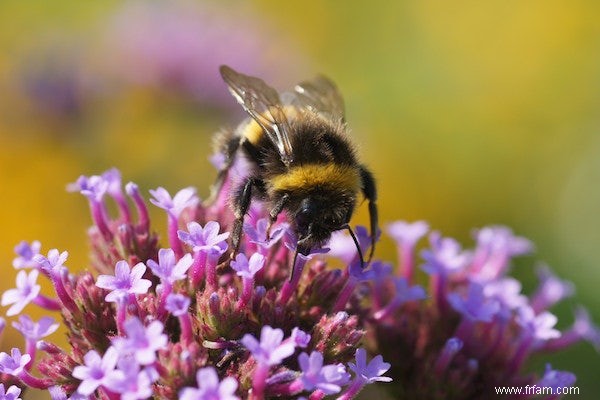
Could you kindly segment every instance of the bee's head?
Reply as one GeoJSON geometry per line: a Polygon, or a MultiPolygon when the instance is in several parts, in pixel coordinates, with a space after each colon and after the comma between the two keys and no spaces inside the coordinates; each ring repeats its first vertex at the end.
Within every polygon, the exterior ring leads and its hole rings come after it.
{"type": "Polygon", "coordinates": [[[303,248],[310,250],[313,246],[321,246],[330,238],[332,232],[345,228],[351,217],[354,206],[354,199],[344,198],[338,199],[324,196],[310,196],[303,199],[300,203],[294,215],[295,224],[299,242],[303,248]]]}

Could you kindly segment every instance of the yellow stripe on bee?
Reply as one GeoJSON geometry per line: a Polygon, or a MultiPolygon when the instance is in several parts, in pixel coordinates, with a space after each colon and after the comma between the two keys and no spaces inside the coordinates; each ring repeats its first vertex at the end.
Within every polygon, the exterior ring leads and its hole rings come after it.
{"type": "Polygon", "coordinates": [[[288,172],[278,175],[271,179],[270,184],[271,188],[276,191],[304,191],[318,187],[327,187],[332,189],[345,190],[356,192],[360,189],[360,177],[357,169],[350,166],[331,163],[329,164],[307,164],[291,168],[288,172]]]}

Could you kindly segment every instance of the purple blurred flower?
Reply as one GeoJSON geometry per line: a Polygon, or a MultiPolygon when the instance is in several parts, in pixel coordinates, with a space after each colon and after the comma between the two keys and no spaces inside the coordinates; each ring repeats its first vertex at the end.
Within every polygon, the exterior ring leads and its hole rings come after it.
{"type": "Polygon", "coordinates": [[[19,322],[12,322],[13,327],[21,332],[25,338],[33,341],[37,341],[53,333],[58,329],[59,325],[52,317],[42,317],[39,322],[33,322],[29,316],[25,315],[21,315],[19,318],[19,322]]]}
{"type": "Polygon", "coordinates": [[[153,260],[148,260],[147,264],[154,274],[161,279],[161,281],[172,284],[179,280],[185,279],[187,276],[186,274],[193,262],[192,255],[187,254],[176,262],[174,251],[170,249],[159,249],[158,256],[159,262],[157,263],[153,260]]]}
{"type": "Polygon", "coordinates": [[[540,312],[547,309],[566,298],[572,296],[575,292],[575,288],[572,282],[566,281],[559,278],[554,274],[552,272],[549,267],[543,265],[537,268],[538,279],[540,280],[539,286],[536,291],[532,296],[531,305],[535,312],[540,312]]]}
{"type": "Polygon", "coordinates": [[[190,304],[190,298],[184,295],[180,294],[171,294],[167,297],[165,309],[173,315],[178,317],[183,315],[187,315],[190,304]]]}
{"type": "Polygon", "coordinates": [[[479,321],[488,322],[497,314],[500,309],[499,302],[493,299],[485,298],[483,291],[483,286],[475,282],[471,282],[468,288],[468,292],[466,298],[457,293],[450,293],[448,296],[448,300],[454,309],[470,321],[479,321]]]}
{"type": "Polygon", "coordinates": [[[163,332],[164,325],[159,321],[153,321],[146,328],[138,318],[131,318],[125,322],[126,338],[118,337],[113,340],[113,345],[122,352],[132,352],[137,362],[142,365],[149,365],[156,361],[156,352],[166,346],[168,342],[168,338],[163,332]]]}
{"type": "Polygon", "coordinates": [[[5,390],[5,387],[3,383],[0,383],[0,400],[20,400],[22,399],[18,396],[21,394],[21,389],[18,387],[14,385],[8,387],[8,390],[5,390]]]}
{"type": "Polygon", "coordinates": [[[114,276],[108,275],[101,275],[97,277],[96,286],[111,291],[104,299],[109,302],[115,302],[122,298],[128,294],[146,294],[151,285],[151,281],[142,278],[146,270],[146,266],[142,263],[138,263],[131,270],[129,264],[123,260],[116,263],[114,276]]]}
{"type": "Polygon", "coordinates": [[[109,187],[109,182],[101,176],[94,175],[89,177],[81,175],[76,182],[72,183],[67,186],[68,190],[72,192],[79,192],[90,200],[97,203],[101,202],[109,187]]]}
{"type": "Polygon", "coordinates": [[[518,310],[517,323],[523,327],[529,335],[530,334],[534,339],[545,340],[552,339],[560,337],[561,333],[554,328],[558,320],[557,317],[549,312],[545,311],[537,315],[534,312],[532,308],[528,306],[524,306],[518,310]]]}
{"type": "Polygon", "coordinates": [[[302,348],[306,348],[310,342],[311,338],[311,335],[296,327],[292,330],[291,336],[291,340],[295,343],[295,346],[302,348]]]}
{"type": "Polygon", "coordinates": [[[241,342],[251,353],[258,363],[265,364],[269,366],[278,365],[286,358],[292,355],[295,349],[295,343],[291,341],[283,342],[283,331],[280,329],[274,329],[266,324],[261,331],[260,342],[253,336],[249,334],[245,334],[241,340],[241,342]]]}
{"type": "Polygon", "coordinates": [[[27,241],[22,241],[13,249],[18,256],[13,260],[12,264],[15,269],[32,268],[37,267],[37,262],[35,262],[34,257],[39,254],[41,247],[41,243],[38,241],[33,241],[30,245],[27,241]]]}
{"type": "Polygon", "coordinates": [[[31,270],[28,275],[25,271],[19,271],[16,280],[16,289],[10,289],[3,293],[1,303],[3,307],[11,304],[13,305],[7,310],[6,315],[11,316],[19,314],[27,304],[33,300],[40,294],[41,286],[36,283],[39,274],[38,270],[31,270]]]}
{"type": "Polygon", "coordinates": [[[521,307],[527,304],[528,300],[527,297],[521,294],[521,283],[513,278],[508,277],[490,282],[483,286],[483,291],[486,297],[496,299],[504,306],[511,310],[521,307]]]}
{"type": "Polygon", "coordinates": [[[232,377],[228,377],[220,381],[216,371],[213,367],[207,367],[197,370],[196,377],[198,388],[185,387],[179,394],[179,400],[239,400],[239,398],[235,395],[238,385],[237,381],[232,377]]]}
{"type": "Polygon", "coordinates": [[[120,400],[130,400],[147,399],[153,395],[152,383],[158,379],[158,375],[153,367],[141,368],[134,358],[126,355],[120,358],[117,364],[117,368],[114,374],[107,378],[105,385],[112,391],[120,394],[120,400]]]}
{"type": "Polygon", "coordinates": [[[418,221],[411,223],[403,221],[397,221],[387,225],[387,233],[401,246],[408,248],[412,248],[429,230],[429,225],[424,221],[418,221]]]}
{"type": "Polygon", "coordinates": [[[300,378],[304,388],[306,391],[318,390],[322,391],[326,395],[340,392],[342,386],[348,382],[350,377],[346,371],[344,366],[340,364],[323,366],[323,355],[317,351],[313,351],[310,356],[306,353],[301,353],[298,358],[298,361],[302,374],[300,378]]]}
{"type": "Polygon", "coordinates": [[[437,232],[431,232],[430,237],[431,250],[422,250],[421,254],[425,262],[421,268],[427,273],[431,275],[435,274],[448,275],[462,271],[468,264],[471,260],[471,253],[463,251],[459,243],[455,240],[451,238],[444,238],[437,232]]]}
{"type": "Polygon", "coordinates": [[[576,381],[576,376],[570,372],[554,370],[552,369],[550,364],[546,364],[545,371],[543,376],[536,384],[537,386],[542,387],[548,387],[553,389],[553,393],[558,393],[556,388],[567,388],[572,386],[576,381]]]}
{"type": "Polygon", "coordinates": [[[72,376],[82,381],[77,388],[77,392],[83,395],[88,396],[92,394],[97,388],[105,384],[114,372],[119,356],[119,352],[113,347],[109,347],[102,357],[94,350],[90,350],[84,357],[84,365],[76,366],[73,370],[72,376]]]}

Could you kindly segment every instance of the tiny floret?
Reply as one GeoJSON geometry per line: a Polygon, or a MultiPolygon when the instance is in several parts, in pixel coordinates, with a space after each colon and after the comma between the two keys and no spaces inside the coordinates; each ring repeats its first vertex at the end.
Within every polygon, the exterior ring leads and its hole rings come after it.
{"type": "Polygon", "coordinates": [[[261,331],[260,342],[253,336],[249,334],[245,334],[241,340],[242,344],[250,351],[257,362],[271,366],[280,364],[284,359],[292,355],[295,349],[295,343],[291,341],[283,342],[283,331],[280,329],[274,329],[266,324],[261,331]]]}
{"type": "Polygon", "coordinates": [[[255,253],[248,259],[245,254],[239,253],[234,261],[231,262],[231,266],[236,272],[240,276],[246,278],[253,278],[256,273],[262,269],[265,262],[265,257],[259,253],[255,253]]]}
{"type": "Polygon", "coordinates": [[[19,318],[19,322],[13,322],[13,327],[21,332],[27,340],[37,341],[51,334],[57,330],[59,326],[52,317],[43,317],[37,322],[33,322],[29,316],[25,315],[21,315],[19,318]]]}
{"type": "Polygon", "coordinates": [[[378,355],[375,357],[367,364],[366,354],[366,350],[362,348],[356,349],[355,358],[356,363],[348,363],[348,365],[355,375],[355,379],[361,380],[365,383],[384,382],[391,382],[392,378],[382,375],[390,369],[391,364],[384,362],[382,356],[378,355]]]}
{"type": "Polygon", "coordinates": [[[8,316],[13,316],[19,314],[25,307],[28,304],[38,296],[42,287],[36,283],[39,271],[34,269],[29,272],[21,271],[17,274],[16,283],[16,289],[10,289],[3,293],[1,302],[2,306],[12,305],[5,314],[8,316]]]}
{"type": "Polygon", "coordinates": [[[10,355],[4,352],[0,353],[0,373],[17,376],[23,371],[25,367],[31,360],[31,356],[28,354],[22,354],[18,348],[13,348],[10,355]]]}
{"type": "Polygon", "coordinates": [[[119,337],[114,339],[113,343],[117,349],[126,352],[132,352],[135,358],[140,365],[148,365],[153,363],[156,359],[156,351],[165,347],[168,342],[167,336],[163,332],[163,324],[159,321],[153,321],[145,328],[138,318],[131,318],[125,322],[125,330],[128,338],[123,338],[119,337]]]}
{"type": "Polygon", "coordinates": [[[176,218],[180,216],[181,212],[188,207],[193,207],[197,205],[199,201],[194,188],[190,187],[185,188],[176,193],[172,199],[168,191],[162,187],[160,187],[154,190],[150,190],[151,195],[154,197],[150,199],[151,203],[167,211],[171,215],[176,218]]]}
{"type": "Polygon", "coordinates": [[[88,396],[92,394],[98,387],[106,384],[114,372],[119,356],[119,352],[113,347],[109,347],[102,358],[95,350],[90,350],[84,357],[84,365],[76,366],[73,370],[72,376],[82,381],[78,387],[77,392],[83,395],[88,396]]]}
{"type": "Polygon", "coordinates": [[[219,234],[220,226],[218,222],[212,221],[208,221],[203,228],[198,222],[191,222],[187,224],[188,232],[182,231],[183,230],[178,231],[178,238],[188,245],[192,246],[195,252],[201,251],[214,252],[221,254],[227,250],[227,243],[226,241],[229,236],[229,232],[219,234]]]}
{"type": "Polygon", "coordinates": [[[18,256],[13,260],[12,264],[15,269],[31,268],[35,268],[38,264],[34,259],[35,256],[40,254],[41,244],[39,241],[33,241],[30,245],[27,241],[22,241],[13,249],[18,256]]]}
{"type": "Polygon", "coordinates": [[[14,385],[10,386],[6,391],[4,383],[0,383],[0,400],[20,400],[22,399],[18,396],[21,394],[21,389],[18,387],[14,385]]]}
{"type": "Polygon", "coordinates": [[[302,372],[301,379],[305,391],[321,390],[326,395],[340,392],[342,386],[346,384],[349,380],[349,375],[346,371],[344,366],[340,364],[336,365],[323,365],[323,355],[317,351],[313,351],[310,356],[306,353],[301,353],[298,358],[298,362],[302,372]]]}
{"type": "Polygon", "coordinates": [[[179,394],[179,400],[240,400],[235,394],[238,384],[234,377],[228,377],[220,381],[216,371],[213,367],[205,367],[197,371],[196,376],[198,388],[185,387],[179,394]]]}
{"type": "Polygon", "coordinates": [[[147,264],[154,274],[162,280],[172,284],[173,283],[179,280],[185,279],[187,271],[193,263],[193,259],[191,255],[187,254],[177,261],[176,260],[174,252],[172,249],[159,249],[158,256],[159,262],[157,263],[153,260],[148,260],[147,264]]]}
{"type": "Polygon", "coordinates": [[[151,285],[151,281],[142,278],[147,268],[143,263],[139,263],[131,269],[129,264],[123,260],[116,263],[115,270],[115,275],[101,275],[97,277],[96,286],[112,291],[106,296],[105,300],[109,302],[116,302],[124,296],[128,294],[146,294],[151,285]]]}

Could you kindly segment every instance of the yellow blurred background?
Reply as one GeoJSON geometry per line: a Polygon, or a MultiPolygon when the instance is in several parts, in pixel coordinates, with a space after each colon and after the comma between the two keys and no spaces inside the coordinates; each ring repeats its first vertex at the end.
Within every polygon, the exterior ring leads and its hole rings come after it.
{"type": "MultiPolygon", "coordinates": [[[[529,293],[536,287],[533,267],[538,259],[547,262],[559,275],[576,283],[577,295],[556,309],[561,329],[570,325],[575,304],[587,305],[596,321],[600,321],[600,267],[597,254],[600,243],[600,5],[595,0],[385,1],[321,1],[283,2],[274,0],[234,1],[121,1],[85,2],[69,0],[46,2],[0,1],[0,245],[1,291],[14,286],[13,247],[21,240],[41,240],[43,252],[55,247],[71,253],[67,265],[76,270],[86,268],[87,250],[85,231],[90,222],[85,199],[64,189],[81,174],[97,174],[113,166],[121,169],[125,181],[136,181],[144,191],[163,185],[172,192],[193,184],[204,197],[215,174],[209,164],[211,134],[224,124],[234,124],[242,116],[218,77],[217,66],[226,62],[246,73],[260,75],[280,90],[321,72],[335,79],[346,100],[348,121],[364,161],[373,169],[379,181],[381,221],[425,219],[435,228],[470,245],[472,229],[490,224],[504,224],[536,243],[537,253],[517,263],[513,271],[529,293]]],[[[576,372],[582,398],[595,399],[600,392],[599,357],[589,344],[581,344],[563,353],[546,357],[556,368],[576,372]]],[[[9,327],[0,346],[3,351],[22,344],[20,337],[9,327]]],[[[394,260],[394,248],[385,240],[378,255],[394,260]]],[[[153,209],[153,223],[160,231],[164,226],[164,214],[153,209]]],[[[366,221],[363,209],[356,221],[366,221]]],[[[531,367],[541,371],[542,361],[531,367]]]]}

